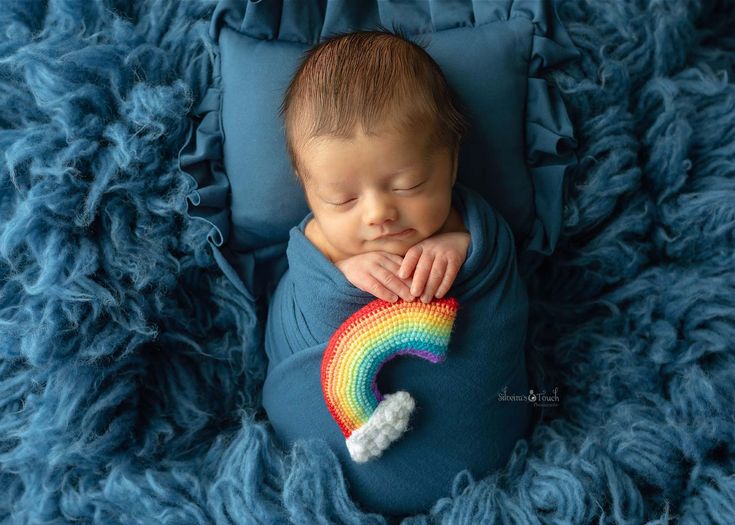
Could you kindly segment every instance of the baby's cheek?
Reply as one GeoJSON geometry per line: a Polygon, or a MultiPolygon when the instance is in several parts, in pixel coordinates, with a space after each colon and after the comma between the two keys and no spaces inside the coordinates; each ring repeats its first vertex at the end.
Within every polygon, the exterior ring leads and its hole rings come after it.
{"type": "Polygon", "coordinates": [[[431,236],[438,232],[444,224],[449,212],[444,198],[439,198],[436,195],[434,198],[425,200],[415,215],[418,226],[417,228],[421,234],[422,240],[431,236]]]}
{"type": "Polygon", "coordinates": [[[344,223],[338,223],[333,231],[333,235],[335,239],[335,243],[340,247],[342,251],[351,255],[355,255],[369,251],[365,247],[365,241],[360,235],[359,231],[357,231],[346,222],[344,223]]]}

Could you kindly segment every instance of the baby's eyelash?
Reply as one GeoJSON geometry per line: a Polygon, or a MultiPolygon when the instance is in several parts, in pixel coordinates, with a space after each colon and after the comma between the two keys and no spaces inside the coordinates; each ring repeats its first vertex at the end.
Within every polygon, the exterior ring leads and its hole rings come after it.
{"type": "Polygon", "coordinates": [[[425,182],[427,181],[423,181],[419,183],[412,187],[403,189],[399,188],[396,188],[395,191],[408,191],[416,188],[420,186],[425,182]]]}
{"type": "MultiPolygon", "coordinates": [[[[325,201],[329,204],[333,206],[338,207],[347,205],[356,200],[356,198],[352,198],[345,201],[339,202],[335,202],[325,201]]],[[[426,182],[425,180],[411,187],[407,188],[395,188],[394,191],[409,191],[417,188],[426,182]]]]}
{"type": "Polygon", "coordinates": [[[355,200],[354,198],[338,203],[330,203],[332,202],[328,203],[331,204],[334,206],[343,206],[355,200]]]}

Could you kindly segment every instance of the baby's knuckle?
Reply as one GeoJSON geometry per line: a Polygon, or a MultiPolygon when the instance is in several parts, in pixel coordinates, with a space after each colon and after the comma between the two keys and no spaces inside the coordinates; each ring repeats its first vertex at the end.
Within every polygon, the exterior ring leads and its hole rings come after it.
{"type": "Polygon", "coordinates": [[[379,283],[375,281],[371,281],[367,287],[369,289],[365,291],[367,291],[375,295],[382,291],[382,287],[379,283]]]}
{"type": "Polygon", "coordinates": [[[431,272],[431,276],[435,277],[436,278],[443,276],[445,272],[442,268],[435,266],[433,266],[431,272]]]}
{"type": "Polygon", "coordinates": [[[420,266],[428,269],[433,262],[434,258],[425,254],[421,258],[418,263],[420,266]]]}

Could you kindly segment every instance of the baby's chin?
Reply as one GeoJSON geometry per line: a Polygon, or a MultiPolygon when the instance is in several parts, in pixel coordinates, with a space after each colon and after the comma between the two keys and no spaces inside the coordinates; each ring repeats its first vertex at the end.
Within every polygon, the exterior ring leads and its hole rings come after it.
{"type": "Polygon", "coordinates": [[[403,257],[405,256],[407,252],[413,244],[400,243],[396,242],[397,243],[391,243],[387,246],[376,248],[376,250],[380,250],[403,257]]]}
{"type": "Polygon", "coordinates": [[[419,242],[421,242],[424,238],[417,235],[405,240],[397,240],[377,241],[365,243],[360,253],[365,253],[373,251],[382,251],[404,257],[409,249],[419,242]]]}
{"type": "Polygon", "coordinates": [[[427,236],[416,231],[413,235],[405,239],[364,241],[345,245],[335,244],[336,249],[343,254],[342,257],[349,257],[371,252],[381,251],[404,257],[410,248],[427,238],[427,236]]]}

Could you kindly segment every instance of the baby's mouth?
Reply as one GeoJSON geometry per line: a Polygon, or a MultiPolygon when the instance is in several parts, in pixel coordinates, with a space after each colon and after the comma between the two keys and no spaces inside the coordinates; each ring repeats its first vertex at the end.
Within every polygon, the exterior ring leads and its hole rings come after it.
{"type": "Polygon", "coordinates": [[[397,240],[406,238],[413,234],[415,230],[410,228],[390,234],[386,234],[379,237],[375,240],[397,240]]]}

